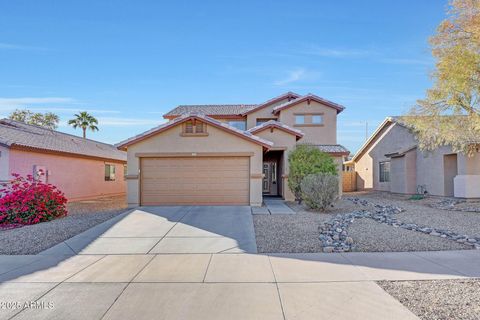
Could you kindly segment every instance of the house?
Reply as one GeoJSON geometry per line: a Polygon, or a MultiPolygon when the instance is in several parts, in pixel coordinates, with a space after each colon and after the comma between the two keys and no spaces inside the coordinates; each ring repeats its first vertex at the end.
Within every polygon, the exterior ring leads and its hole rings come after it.
{"type": "Polygon", "coordinates": [[[414,134],[399,121],[398,117],[388,117],[376,130],[354,156],[349,164],[353,163],[356,174],[356,182],[357,190],[370,190],[389,191],[395,193],[410,194],[423,193],[427,192],[432,195],[441,196],[453,196],[463,198],[480,198],[480,155],[478,151],[471,157],[453,152],[451,148],[447,146],[442,147],[432,152],[423,152],[418,149],[414,134]]]}
{"type": "Polygon", "coordinates": [[[54,185],[64,192],[69,201],[83,200],[105,196],[121,195],[126,193],[126,183],[124,179],[124,169],[126,165],[126,153],[111,145],[41,127],[7,119],[0,119],[0,181],[8,181],[11,177],[11,173],[17,173],[25,176],[30,174],[42,179],[46,182],[54,185]],[[40,176],[40,169],[45,174],[40,176]]]}
{"type": "Polygon", "coordinates": [[[287,185],[288,171],[288,153],[299,143],[310,143],[333,156],[341,168],[342,157],[350,152],[336,142],[336,130],[337,116],[345,107],[311,94],[301,96],[293,92],[289,92],[257,105],[240,104],[234,105],[180,105],[163,116],[170,121],[155,128],[119,143],[117,146],[128,153],[128,168],[127,183],[128,201],[131,206],[140,205],[177,204],[222,205],[261,205],[264,195],[279,196],[287,200],[295,200],[287,185]]]}

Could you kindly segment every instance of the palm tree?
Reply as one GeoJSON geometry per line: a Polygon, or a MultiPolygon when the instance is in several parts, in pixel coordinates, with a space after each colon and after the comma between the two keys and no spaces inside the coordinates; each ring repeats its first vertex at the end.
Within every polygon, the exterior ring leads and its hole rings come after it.
{"type": "Polygon", "coordinates": [[[98,124],[98,120],[87,112],[83,111],[78,114],[74,114],[75,118],[68,121],[68,124],[72,126],[72,127],[76,129],[78,127],[82,128],[83,132],[83,138],[86,138],[86,130],[89,129],[92,131],[97,131],[99,130],[97,126],[98,124]]]}

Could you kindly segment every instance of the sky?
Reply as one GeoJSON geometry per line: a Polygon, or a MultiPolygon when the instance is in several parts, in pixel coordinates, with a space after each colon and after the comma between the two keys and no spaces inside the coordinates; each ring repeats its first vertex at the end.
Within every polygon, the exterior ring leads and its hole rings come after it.
{"type": "Polygon", "coordinates": [[[0,0],[0,117],[5,117],[16,108],[56,112],[61,118],[60,131],[81,135],[81,131],[68,127],[66,123],[76,112],[86,110],[99,120],[99,132],[87,132],[88,138],[110,143],[116,143],[165,122],[162,115],[179,104],[260,103],[288,91],[304,94],[312,93],[347,107],[338,117],[338,142],[354,153],[366,139],[366,122],[370,134],[387,116],[404,114],[431,85],[430,75],[434,67],[428,40],[445,16],[447,0],[419,0],[388,1],[384,0],[240,1],[182,1],[106,1],[0,0]]]}

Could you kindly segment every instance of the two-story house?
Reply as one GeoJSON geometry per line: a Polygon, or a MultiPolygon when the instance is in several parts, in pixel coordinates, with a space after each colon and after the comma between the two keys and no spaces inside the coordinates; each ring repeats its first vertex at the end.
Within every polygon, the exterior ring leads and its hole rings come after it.
{"type": "MultiPolygon", "coordinates": [[[[345,107],[311,94],[301,96],[293,92],[289,92],[257,105],[180,105],[163,116],[168,122],[136,136],[121,142],[117,147],[128,152],[128,172],[127,179],[128,201],[131,206],[168,204],[173,205],[262,205],[263,195],[280,196],[287,200],[295,200],[288,187],[288,153],[299,143],[307,143],[315,145],[321,150],[332,155],[340,166],[344,156],[350,153],[342,146],[337,144],[336,133],[337,116],[345,107]]],[[[338,176],[341,183],[341,168],[338,176]]]]}

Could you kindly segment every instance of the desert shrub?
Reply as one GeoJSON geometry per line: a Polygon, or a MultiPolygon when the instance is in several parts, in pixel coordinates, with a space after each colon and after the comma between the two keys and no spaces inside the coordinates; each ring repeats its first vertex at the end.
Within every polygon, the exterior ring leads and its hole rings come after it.
{"type": "Polygon", "coordinates": [[[327,173],[319,173],[317,174],[311,174],[306,176],[301,183],[301,188],[302,196],[307,206],[310,208],[323,211],[327,208],[337,199],[339,192],[339,183],[338,176],[327,173]]]}
{"type": "Polygon", "coordinates": [[[63,193],[54,186],[35,179],[30,175],[23,177],[18,174],[12,174],[13,178],[9,183],[3,185],[4,189],[0,189],[0,224],[22,224],[27,225],[47,221],[67,215],[66,205],[67,201],[63,193]]]}
{"type": "Polygon", "coordinates": [[[288,156],[289,166],[288,185],[298,201],[302,201],[301,183],[306,175],[318,173],[327,173],[333,175],[337,175],[337,166],[331,156],[319,150],[316,146],[306,144],[296,145],[296,148],[291,151],[288,156]]]}

